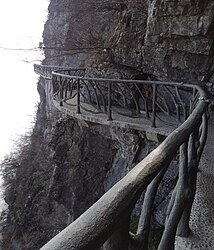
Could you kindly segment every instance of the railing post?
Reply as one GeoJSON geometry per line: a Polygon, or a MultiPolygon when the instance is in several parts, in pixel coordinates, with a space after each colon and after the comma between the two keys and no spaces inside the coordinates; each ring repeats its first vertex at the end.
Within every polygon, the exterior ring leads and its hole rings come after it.
{"type": "Polygon", "coordinates": [[[63,106],[63,82],[61,77],[60,76],[59,83],[59,94],[60,102],[60,106],[63,106]]]}
{"type": "Polygon", "coordinates": [[[188,190],[189,190],[188,194],[188,198],[186,206],[180,221],[177,231],[177,235],[181,236],[182,237],[188,237],[190,233],[190,231],[189,224],[191,211],[196,191],[197,176],[199,160],[198,159],[198,154],[197,156],[198,150],[197,146],[199,143],[199,126],[197,126],[197,127],[190,136],[188,148],[188,174],[189,172],[188,181],[188,190]]]}
{"type": "Polygon", "coordinates": [[[169,166],[167,163],[166,165],[152,181],[148,186],[145,193],[140,217],[137,230],[137,235],[139,238],[139,243],[142,247],[142,249],[148,249],[149,237],[149,236],[151,225],[152,208],[159,185],[165,173],[169,166]]]}
{"type": "Polygon", "coordinates": [[[112,121],[113,120],[112,117],[112,108],[111,110],[112,105],[111,100],[112,86],[111,87],[112,84],[109,80],[108,85],[108,121],[112,121]]]}
{"type": "Polygon", "coordinates": [[[80,111],[80,79],[78,79],[77,82],[77,114],[78,114],[82,113],[80,111]]]}
{"type": "Polygon", "coordinates": [[[118,222],[116,230],[113,233],[108,240],[104,243],[103,248],[103,250],[127,250],[129,249],[129,245],[130,239],[129,233],[130,215],[128,212],[127,215],[123,216],[121,222],[118,222]]]}
{"type": "Polygon", "coordinates": [[[155,84],[153,84],[153,89],[152,104],[152,125],[151,125],[154,129],[156,126],[156,107],[157,91],[157,85],[155,84]]]}

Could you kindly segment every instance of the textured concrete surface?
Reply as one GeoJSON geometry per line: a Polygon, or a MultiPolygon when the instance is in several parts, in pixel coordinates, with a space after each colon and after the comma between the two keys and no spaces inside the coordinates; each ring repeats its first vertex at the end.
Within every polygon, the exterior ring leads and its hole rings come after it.
{"type": "Polygon", "coordinates": [[[107,114],[97,111],[97,109],[90,105],[85,103],[81,103],[81,112],[79,115],[76,111],[76,102],[77,104],[76,97],[68,101],[61,107],[57,101],[53,101],[54,106],[59,110],[67,114],[80,120],[106,125],[113,127],[120,127],[130,129],[134,129],[138,130],[145,131],[148,139],[154,141],[161,141],[167,136],[176,128],[180,125],[174,116],[168,116],[162,113],[158,114],[156,120],[156,128],[151,127],[151,119],[145,118],[145,114],[142,114],[138,117],[133,117],[119,114],[118,111],[121,112],[121,109],[113,110],[112,113],[112,121],[108,121],[107,114]]]}
{"type": "Polygon", "coordinates": [[[202,157],[200,164],[200,171],[198,174],[197,191],[194,202],[192,210],[190,225],[192,232],[190,237],[184,238],[178,237],[177,240],[175,250],[214,250],[214,188],[214,171],[213,167],[214,157],[214,120],[211,119],[209,123],[209,128],[207,142],[202,157]]]}

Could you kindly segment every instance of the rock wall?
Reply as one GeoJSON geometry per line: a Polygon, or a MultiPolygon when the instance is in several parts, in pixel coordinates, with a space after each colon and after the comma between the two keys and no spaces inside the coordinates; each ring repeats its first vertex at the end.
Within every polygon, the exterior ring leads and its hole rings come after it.
{"type": "Polygon", "coordinates": [[[148,70],[150,71],[159,78],[178,81],[191,82],[200,82],[203,78],[209,74],[209,69],[213,63],[213,54],[214,6],[214,1],[194,0],[175,0],[171,1],[165,0],[162,1],[154,0],[150,2],[148,12],[147,26],[143,51],[144,63],[145,67],[149,66],[148,70]]]}
{"type": "Polygon", "coordinates": [[[155,78],[160,79],[191,82],[196,83],[201,81],[210,74],[213,69],[213,59],[214,1],[202,0],[166,0],[136,1],[122,0],[118,1],[114,0],[106,1],[97,0],[93,1],[83,0],[81,3],[76,0],[68,1],[62,1],[52,0],[49,7],[49,19],[45,26],[44,37],[44,43],[45,47],[50,48],[45,50],[46,56],[46,62],[61,63],[71,66],[91,66],[100,70],[104,69],[106,70],[113,69],[117,72],[123,70],[127,73],[127,71],[132,70],[136,73],[153,75],[155,78]]]}
{"type": "MultiPolygon", "coordinates": [[[[76,67],[86,65],[89,69],[87,74],[94,76],[108,76],[121,78],[144,79],[150,78],[192,82],[199,82],[204,79],[212,81],[213,59],[213,9],[214,1],[186,0],[153,0],[149,1],[127,0],[111,0],[107,1],[95,0],[51,0],[49,7],[49,16],[44,28],[44,47],[45,57],[44,64],[60,65],[76,67]]],[[[148,141],[142,132],[91,124],[87,125],[77,120],[60,113],[53,107],[49,94],[50,87],[48,82],[41,79],[38,84],[38,89],[41,99],[37,114],[37,119],[27,152],[25,148],[16,158],[16,174],[12,179],[10,188],[6,190],[6,200],[9,205],[9,209],[4,226],[2,249],[38,249],[46,242],[81,214],[115,183],[120,179],[137,163],[142,159],[155,147],[156,143],[148,141]]],[[[168,188],[164,189],[162,183],[155,204],[155,219],[162,225],[166,200],[177,174],[175,160],[164,180],[168,188]]],[[[138,214],[139,208],[134,212],[138,214]]]]}

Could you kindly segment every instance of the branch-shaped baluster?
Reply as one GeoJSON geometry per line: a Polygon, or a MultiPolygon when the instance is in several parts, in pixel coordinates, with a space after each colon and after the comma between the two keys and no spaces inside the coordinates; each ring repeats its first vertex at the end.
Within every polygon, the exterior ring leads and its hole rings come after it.
{"type": "Polygon", "coordinates": [[[185,102],[183,101],[179,92],[179,90],[178,86],[175,86],[176,94],[179,101],[182,107],[183,111],[183,117],[184,119],[182,120],[186,120],[187,118],[187,108],[185,102]]]}
{"type": "Polygon", "coordinates": [[[151,85],[153,86],[152,103],[152,125],[151,125],[154,129],[156,126],[156,109],[157,93],[157,85],[155,84],[151,85]]]}
{"type": "Polygon", "coordinates": [[[60,106],[63,106],[64,96],[65,92],[64,94],[64,91],[66,80],[68,78],[60,76],[59,84],[59,88],[60,100],[60,106]]]}
{"type": "Polygon", "coordinates": [[[158,94],[158,98],[160,98],[162,103],[163,103],[166,109],[166,111],[158,101],[156,102],[156,106],[165,114],[169,116],[170,114],[170,109],[164,97],[159,93],[158,94]]]}
{"type": "Polygon", "coordinates": [[[148,103],[146,98],[141,90],[138,85],[139,84],[134,83],[136,84],[134,84],[140,95],[143,100],[146,114],[146,118],[149,118],[149,116],[148,103]]]}
{"type": "Polygon", "coordinates": [[[207,137],[208,125],[208,119],[207,112],[205,112],[202,117],[201,130],[200,138],[199,141],[199,145],[197,155],[198,164],[199,163],[206,141],[207,137]]]}
{"type": "Polygon", "coordinates": [[[128,212],[123,216],[121,216],[121,220],[119,221],[118,222],[114,231],[110,238],[105,242],[103,246],[103,250],[129,250],[130,237],[129,234],[130,215],[130,212],[128,212]]]}
{"type": "Polygon", "coordinates": [[[152,213],[152,208],[159,185],[168,167],[168,165],[164,168],[160,171],[160,172],[153,180],[149,185],[146,190],[143,203],[141,214],[139,222],[136,236],[136,240],[134,244],[141,247],[142,249],[147,250],[148,248],[148,241],[150,230],[151,219],[152,213]]]}
{"type": "Polygon", "coordinates": [[[53,75],[52,80],[51,84],[52,82],[52,91],[53,97],[57,91],[57,86],[56,79],[57,81],[57,76],[53,75]]]}
{"type": "Polygon", "coordinates": [[[77,76],[84,77],[85,73],[85,69],[79,69],[75,71],[74,76],[77,76]]]}
{"type": "Polygon", "coordinates": [[[65,84],[64,89],[65,87],[64,93],[65,91],[64,96],[64,101],[66,101],[68,94],[69,88],[70,90],[70,79],[68,78],[66,78],[65,84]]]}
{"type": "Polygon", "coordinates": [[[186,205],[186,202],[188,197],[188,193],[189,191],[187,187],[188,175],[188,159],[187,146],[187,142],[185,142],[180,148],[180,152],[179,173],[179,178],[176,187],[176,193],[174,197],[170,198],[174,200],[172,208],[168,217],[166,221],[165,227],[160,243],[158,247],[158,250],[173,250],[174,248],[174,240],[179,222],[181,218],[186,205]]]}
{"type": "Polygon", "coordinates": [[[88,80],[88,82],[91,86],[92,90],[93,91],[96,103],[97,109],[99,112],[101,109],[100,102],[98,96],[96,87],[94,85],[94,81],[92,80],[88,80]]]}
{"type": "Polygon", "coordinates": [[[199,158],[197,153],[199,148],[199,140],[198,136],[199,132],[199,126],[197,126],[193,133],[191,135],[189,143],[188,154],[188,183],[189,195],[187,205],[182,217],[178,230],[178,235],[182,236],[183,237],[188,237],[190,232],[189,223],[192,205],[193,203],[196,191],[196,185],[198,168],[199,162],[198,158],[199,158]]]}
{"type": "Polygon", "coordinates": [[[77,114],[78,114],[82,113],[80,111],[80,79],[77,79],[77,114]]]}
{"type": "Polygon", "coordinates": [[[180,121],[180,111],[179,104],[178,104],[175,96],[169,88],[168,86],[165,86],[165,88],[169,94],[172,99],[176,109],[177,119],[177,121],[181,122],[180,121]]]}
{"type": "Polygon", "coordinates": [[[192,99],[190,101],[190,113],[194,110],[198,103],[199,97],[199,93],[195,90],[197,89],[193,88],[192,97],[192,99]]]}
{"type": "Polygon", "coordinates": [[[60,78],[59,76],[54,75],[52,78],[53,93],[53,95],[54,99],[56,96],[57,98],[60,92],[60,87],[58,86],[60,86],[59,82],[60,78]]]}
{"type": "Polygon", "coordinates": [[[134,94],[133,93],[133,92],[130,86],[129,85],[131,84],[127,84],[126,86],[129,91],[129,94],[131,94],[131,96],[135,104],[135,108],[137,109],[135,109],[137,114],[140,114],[140,108],[139,103],[134,94]]]}
{"type": "Polygon", "coordinates": [[[78,79],[71,79],[69,87],[70,90],[69,93],[70,91],[69,95],[69,99],[70,99],[74,98],[77,94],[77,83],[78,79]]]}
{"type": "Polygon", "coordinates": [[[92,103],[92,99],[91,95],[90,90],[87,84],[87,81],[83,80],[82,79],[82,83],[85,87],[86,88],[89,100],[90,103],[92,103]]]}
{"type": "Polygon", "coordinates": [[[76,81],[75,79],[69,79],[68,90],[69,92],[68,99],[72,99],[73,93],[74,85],[76,81]]]}
{"type": "Polygon", "coordinates": [[[109,80],[108,85],[108,104],[107,111],[108,117],[108,121],[112,121],[113,120],[112,117],[112,101],[111,97],[112,93],[112,84],[109,80]]]}
{"type": "Polygon", "coordinates": [[[63,90],[62,86],[63,82],[62,77],[60,77],[59,84],[59,90],[60,102],[60,106],[63,106],[63,101],[62,103],[63,97],[63,90]]]}
{"type": "MultiPolygon", "coordinates": [[[[189,180],[189,158],[190,156],[188,154],[188,142],[187,142],[181,147],[180,154],[180,165],[183,165],[185,168],[184,191],[184,195],[186,195],[186,199],[184,202],[188,203],[189,198],[191,190],[188,184],[189,180]]],[[[186,215],[186,213],[187,207],[185,207],[179,222],[176,234],[183,237],[188,236],[190,232],[189,225],[189,217],[187,220],[186,215]]],[[[191,138],[190,141],[189,143],[191,143],[191,138]]]]}
{"type": "Polygon", "coordinates": [[[95,82],[95,86],[98,92],[101,97],[102,102],[103,106],[102,104],[105,114],[107,112],[107,108],[105,98],[97,82],[95,80],[94,84],[95,82]]]}
{"type": "Polygon", "coordinates": [[[121,87],[119,83],[114,83],[113,86],[114,87],[113,92],[115,92],[115,93],[120,95],[121,96],[123,100],[123,104],[122,105],[119,101],[119,98],[114,98],[114,101],[118,102],[117,103],[125,108],[128,108],[127,99],[125,95],[124,91],[121,87]],[[118,88],[118,91],[115,89],[118,88]]]}

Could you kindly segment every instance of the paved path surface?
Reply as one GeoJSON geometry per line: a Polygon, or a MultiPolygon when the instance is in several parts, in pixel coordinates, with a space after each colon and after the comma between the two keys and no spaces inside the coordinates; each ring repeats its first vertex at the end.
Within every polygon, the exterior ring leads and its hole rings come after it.
{"type": "Polygon", "coordinates": [[[192,232],[191,236],[187,238],[178,237],[176,243],[175,250],[214,250],[214,119],[211,119],[209,123],[209,128],[207,142],[202,157],[199,168],[200,168],[200,172],[198,174],[197,191],[193,205],[190,224],[192,232]]]}
{"type": "Polygon", "coordinates": [[[145,131],[145,132],[167,136],[176,128],[181,124],[177,120],[175,116],[168,116],[160,112],[157,112],[156,124],[156,128],[151,128],[151,118],[149,119],[145,118],[145,114],[141,113],[140,116],[132,117],[127,112],[123,115],[124,110],[118,108],[117,110],[113,109],[112,114],[113,121],[108,121],[107,113],[99,112],[98,113],[97,109],[90,105],[85,103],[81,103],[81,113],[79,114],[76,113],[77,108],[76,105],[77,102],[75,98],[72,99],[65,102],[67,103],[63,103],[63,107],[61,107],[57,101],[53,101],[54,106],[59,110],[73,117],[75,117],[81,120],[112,126],[117,126],[121,127],[145,131]]]}

